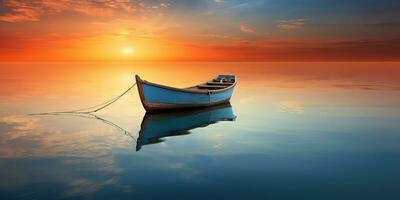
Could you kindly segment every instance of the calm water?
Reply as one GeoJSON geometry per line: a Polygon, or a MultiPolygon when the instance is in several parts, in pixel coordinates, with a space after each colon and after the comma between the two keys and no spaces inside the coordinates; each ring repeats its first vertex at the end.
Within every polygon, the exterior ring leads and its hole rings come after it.
{"type": "Polygon", "coordinates": [[[14,64],[2,63],[0,69],[0,199],[219,199],[400,199],[400,63],[60,63],[14,64]],[[136,72],[145,79],[179,87],[190,86],[208,79],[220,73],[232,73],[238,76],[239,83],[230,104],[206,110],[156,115],[146,115],[141,105],[136,89],[117,103],[93,116],[50,115],[32,116],[26,114],[39,112],[68,110],[97,104],[122,92],[133,83],[136,72]]]}

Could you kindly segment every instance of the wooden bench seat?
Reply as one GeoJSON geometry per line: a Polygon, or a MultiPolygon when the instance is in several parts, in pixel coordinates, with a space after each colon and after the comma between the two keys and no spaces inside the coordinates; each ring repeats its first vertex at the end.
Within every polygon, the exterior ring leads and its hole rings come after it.
{"type": "Polygon", "coordinates": [[[234,83],[227,82],[223,83],[225,82],[218,82],[211,81],[207,82],[207,84],[212,85],[220,85],[229,86],[233,84],[234,83]]]}
{"type": "Polygon", "coordinates": [[[199,85],[196,87],[200,88],[213,89],[220,89],[225,88],[228,86],[218,85],[199,85]]]}

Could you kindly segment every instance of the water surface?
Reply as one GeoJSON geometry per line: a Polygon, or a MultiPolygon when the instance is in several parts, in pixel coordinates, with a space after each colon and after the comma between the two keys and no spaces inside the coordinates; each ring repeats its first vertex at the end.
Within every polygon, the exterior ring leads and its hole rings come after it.
{"type": "Polygon", "coordinates": [[[399,199],[400,181],[400,80],[400,63],[171,63],[0,63],[0,199],[268,199],[399,199]],[[135,89],[115,104],[93,116],[59,115],[32,116],[27,114],[40,112],[68,110],[98,104],[122,92],[134,82],[134,74],[140,74],[144,79],[179,87],[194,85],[221,73],[237,75],[239,82],[230,104],[205,110],[158,115],[145,114],[135,89]]]}

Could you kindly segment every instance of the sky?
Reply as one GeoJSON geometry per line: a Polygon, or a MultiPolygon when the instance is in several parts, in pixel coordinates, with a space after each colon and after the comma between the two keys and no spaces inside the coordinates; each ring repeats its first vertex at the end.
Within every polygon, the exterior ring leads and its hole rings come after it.
{"type": "Polygon", "coordinates": [[[8,0],[0,0],[0,62],[23,61],[396,61],[400,60],[400,1],[396,0],[227,0],[32,0],[28,1],[8,0]]]}

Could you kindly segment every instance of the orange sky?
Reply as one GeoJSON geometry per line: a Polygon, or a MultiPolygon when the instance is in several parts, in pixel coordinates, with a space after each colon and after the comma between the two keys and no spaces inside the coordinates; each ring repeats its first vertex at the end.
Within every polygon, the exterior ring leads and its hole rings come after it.
{"type": "Polygon", "coordinates": [[[325,5],[313,0],[302,0],[310,6],[291,4],[292,8],[297,6],[297,11],[280,13],[278,9],[285,9],[288,5],[273,1],[239,1],[201,0],[192,2],[175,0],[137,0],[125,1],[117,0],[103,1],[85,0],[73,1],[35,0],[29,1],[5,0],[0,7],[0,61],[169,61],[323,61],[327,60],[340,61],[358,60],[373,61],[389,61],[400,60],[400,31],[394,19],[398,14],[392,14],[388,3],[385,13],[376,12],[369,7],[363,11],[357,3],[332,5],[345,10],[339,15],[333,15],[335,11],[318,13],[317,9],[323,9],[325,5]],[[364,16],[375,16],[375,22],[365,21],[364,16]],[[313,15],[308,14],[310,9],[316,9],[313,15]],[[355,16],[347,20],[351,12],[355,16]],[[270,7],[277,7],[273,11],[270,7]]]}

